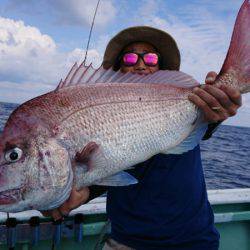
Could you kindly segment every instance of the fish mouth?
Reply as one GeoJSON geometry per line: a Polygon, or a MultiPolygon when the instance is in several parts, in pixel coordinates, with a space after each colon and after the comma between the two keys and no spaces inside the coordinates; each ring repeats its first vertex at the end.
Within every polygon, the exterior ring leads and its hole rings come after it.
{"type": "Polygon", "coordinates": [[[0,192],[0,205],[6,205],[15,203],[21,200],[22,196],[21,195],[21,190],[23,189],[19,188],[15,188],[15,189],[8,190],[0,192]]]}

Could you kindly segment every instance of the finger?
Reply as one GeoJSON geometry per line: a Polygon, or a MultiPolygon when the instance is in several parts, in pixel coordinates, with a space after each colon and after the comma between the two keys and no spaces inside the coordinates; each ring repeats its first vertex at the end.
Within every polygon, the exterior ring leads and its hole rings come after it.
{"type": "Polygon", "coordinates": [[[228,109],[234,104],[230,99],[228,95],[222,90],[214,86],[208,85],[202,85],[201,88],[215,98],[220,104],[223,108],[227,110],[228,109]]]}
{"type": "Polygon", "coordinates": [[[53,211],[52,209],[51,216],[55,221],[56,221],[64,218],[63,217],[63,216],[58,209],[54,209],[53,211]]]}
{"type": "Polygon", "coordinates": [[[192,102],[202,110],[204,114],[204,120],[210,122],[210,123],[214,123],[220,121],[220,116],[209,107],[205,101],[204,101],[198,96],[194,94],[190,94],[188,98],[192,102]]]}
{"type": "Polygon", "coordinates": [[[212,71],[208,73],[206,77],[205,82],[207,84],[213,84],[217,76],[217,73],[213,71],[212,71]]]}
{"type": "Polygon", "coordinates": [[[75,187],[73,187],[70,195],[69,199],[65,202],[59,207],[59,211],[64,215],[68,215],[70,212],[72,210],[78,207],[87,201],[89,197],[89,190],[87,187],[83,188],[78,191],[75,187]]]}
{"type": "MultiPolygon", "coordinates": [[[[221,112],[226,112],[223,108],[218,100],[212,95],[206,91],[201,88],[196,88],[192,91],[201,98],[211,109],[211,111],[213,107],[217,107],[219,108],[221,112]]],[[[213,112],[215,112],[214,110],[213,112]]]]}
{"type": "Polygon", "coordinates": [[[70,209],[74,209],[74,208],[78,207],[83,204],[88,200],[89,196],[89,189],[90,188],[86,187],[79,190],[76,190],[74,187],[72,191],[73,193],[72,198],[70,200],[70,209]]]}
{"type": "Polygon", "coordinates": [[[234,103],[231,99],[230,97],[224,89],[225,88],[229,90],[230,94],[232,94],[234,99],[236,99],[235,102],[241,103],[241,96],[239,92],[238,93],[233,91],[234,90],[230,87],[221,87],[221,89],[216,88],[218,87],[207,85],[203,85],[202,88],[215,97],[220,103],[224,110],[223,112],[227,111],[228,116],[233,116],[236,114],[239,107],[239,105],[234,103]]]}
{"type": "Polygon", "coordinates": [[[68,216],[71,210],[68,202],[67,201],[63,203],[58,209],[61,215],[64,216],[68,216]]]}
{"type": "Polygon", "coordinates": [[[51,217],[55,220],[58,220],[63,218],[63,217],[59,210],[57,209],[52,209],[54,210],[39,211],[41,212],[43,216],[47,217],[51,217]]]}
{"type": "Polygon", "coordinates": [[[220,88],[228,95],[232,102],[240,107],[242,104],[242,97],[240,91],[232,87],[226,85],[222,85],[220,88]]]}
{"type": "Polygon", "coordinates": [[[41,214],[45,217],[51,217],[51,210],[48,210],[44,211],[40,211],[41,214]]]}
{"type": "MultiPolygon", "coordinates": [[[[226,119],[231,115],[228,110],[224,108],[218,100],[212,95],[206,91],[200,88],[195,88],[194,91],[194,93],[198,95],[209,107],[209,110],[203,110],[205,113],[205,117],[206,121],[213,122],[213,121],[215,118],[213,117],[216,117],[217,121],[223,121],[226,119]],[[215,107],[219,109],[218,110],[214,110],[215,107]]],[[[209,88],[214,88],[213,86],[209,86],[209,88]]],[[[199,102],[195,105],[199,106],[199,102]]],[[[199,107],[202,109],[203,109],[203,107],[199,107]]],[[[217,89],[216,87],[215,90],[217,89]]]]}

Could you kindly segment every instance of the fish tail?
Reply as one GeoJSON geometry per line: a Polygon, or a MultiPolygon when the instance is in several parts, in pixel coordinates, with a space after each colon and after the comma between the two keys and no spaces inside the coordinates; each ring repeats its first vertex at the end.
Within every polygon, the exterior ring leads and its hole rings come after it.
{"type": "Polygon", "coordinates": [[[250,92],[250,0],[245,0],[241,7],[237,16],[233,32],[229,49],[225,60],[217,80],[222,84],[224,83],[228,83],[235,87],[239,89],[241,93],[245,93],[250,92]]]}

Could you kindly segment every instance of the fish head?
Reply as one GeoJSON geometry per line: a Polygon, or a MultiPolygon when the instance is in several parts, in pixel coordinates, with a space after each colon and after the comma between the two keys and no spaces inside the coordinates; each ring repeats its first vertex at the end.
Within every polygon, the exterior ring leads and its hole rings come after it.
{"type": "Polygon", "coordinates": [[[52,209],[59,206],[69,197],[73,180],[73,176],[69,154],[67,150],[54,138],[52,137],[47,128],[41,125],[37,125],[34,130],[34,125],[25,127],[20,125],[7,123],[5,127],[2,135],[0,135],[0,212],[16,212],[33,209],[40,210],[45,210],[52,209]]]}

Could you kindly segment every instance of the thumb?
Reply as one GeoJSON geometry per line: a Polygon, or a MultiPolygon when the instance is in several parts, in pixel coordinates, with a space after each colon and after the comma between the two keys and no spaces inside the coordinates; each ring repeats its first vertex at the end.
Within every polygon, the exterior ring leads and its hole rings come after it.
{"type": "Polygon", "coordinates": [[[206,77],[205,82],[207,84],[213,84],[217,76],[217,73],[213,71],[212,71],[208,73],[206,77]]]}

